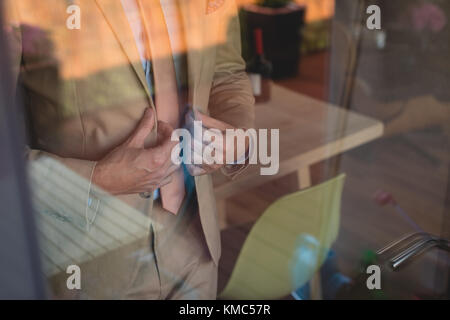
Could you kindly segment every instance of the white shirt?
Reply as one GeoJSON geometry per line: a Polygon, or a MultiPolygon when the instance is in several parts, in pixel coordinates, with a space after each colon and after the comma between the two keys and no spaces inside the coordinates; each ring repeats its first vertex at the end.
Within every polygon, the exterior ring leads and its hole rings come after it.
{"type": "MultiPolygon", "coordinates": [[[[145,64],[145,46],[143,42],[142,32],[144,32],[144,28],[138,4],[136,0],[121,0],[123,7],[133,33],[137,48],[143,65],[145,64]]],[[[166,22],[170,41],[172,48],[179,48],[181,40],[180,38],[181,34],[180,29],[180,22],[178,18],[177,8],[174,2],[165,0],[161,5],[166,22]]]]}

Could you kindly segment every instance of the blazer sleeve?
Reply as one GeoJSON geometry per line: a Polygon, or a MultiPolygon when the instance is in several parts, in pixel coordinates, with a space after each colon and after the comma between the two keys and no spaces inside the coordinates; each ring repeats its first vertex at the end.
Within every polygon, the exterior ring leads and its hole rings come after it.
{"type": "MultiPolygon", "coordinates": [[[[252,91],[251,84],[245,70],[245,62],[241,55],[241,47],[240,28],[237,7],[234,0],[225,0],[233,2],[227,8],[229,15],[228,21],[225,21],[228,25],[226,32],[225,42],[218,44],[216,51],[216,62],[208,107],[211,117],[215,118],[232,125],[236,128],[249,129],[254,127],[255,112],[254,105],[254,97],[252,91]]],[[[226,165],[222,171],[226,176],[234,177],[249,165],[247,164],[226,165]]]]}

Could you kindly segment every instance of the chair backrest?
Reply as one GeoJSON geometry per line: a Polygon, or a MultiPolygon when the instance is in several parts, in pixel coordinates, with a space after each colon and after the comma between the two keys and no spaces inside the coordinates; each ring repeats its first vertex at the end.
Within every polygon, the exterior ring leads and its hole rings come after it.
{"type": "Polygon", "coordinates": [[[230,278],[224,290],[219,296],[223,299],[278,299],[286,296],[306,283],[323,263],[332,244],[336,240],[339,228],[341,196],[345,178],[343,174],[317,186],[282,197],[269,206],[253,227],[244,244],[230,278]]]}

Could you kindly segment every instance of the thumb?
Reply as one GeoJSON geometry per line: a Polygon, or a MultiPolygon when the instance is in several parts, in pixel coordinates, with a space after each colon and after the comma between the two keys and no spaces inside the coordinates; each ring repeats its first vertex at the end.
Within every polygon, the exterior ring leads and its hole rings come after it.
{"type": "Polygon", "coordinates": [[[143,148],[145,140],[151,132],[153,128],[155,123],[154,118],[154,113],[151,108],[147,108],[144,113],[144,114],[135,130],[131,135],[128,141],[129,145],[136,148],[143,148]]]}
{"type": "Polygon", "coordinates": [[[196,120],[197,120],[201,121],[203,126],[207,128],[213,128],[218,129],[222,131],[227,129],[231,129],[234,128],[230,125],[222,121],[213,118],[196,110],[194,112],[196,120]]]}

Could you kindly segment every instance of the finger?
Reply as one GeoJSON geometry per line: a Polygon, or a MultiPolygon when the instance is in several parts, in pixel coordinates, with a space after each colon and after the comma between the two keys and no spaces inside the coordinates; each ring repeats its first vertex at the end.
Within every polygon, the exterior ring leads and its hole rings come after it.
{"type": "Polygon", "coordinates": [[[136,148],[143,148],[145,140],[150,133],[153,129],[155,123],[154,118],[154,114],[151,108],[147,108],[145,111],[143,116],[135,130],[130,137],[128,141],[129,145],[136,148]]]}
{"type": "Polygon", "coordinates": [[[159,134],[161,138],[161,142],[157,146],[147,149],[147,154],[151,157],[158,162],[162,164],[168,160],[170,161],[172,151],[180,142],[177,140],[173,142],[171,138],[173,130],[170,125],[159,121],[158,128],[159,134]]]}
{"type": "Polygon", "coordinates": [[[165,171],[164,177],[170,176],[176,171],[181,168],[180,167],[179,165],[172,164],[172,165],[168,167],[165,171]]]}
{"type": "Polygon", "coordinates": [[[201,162],[207,164],[224,164],[226,161],[226,150],[220,147],[214,148],[213,154],[209,155],[204,154],[204,148],[209,145],[205,143],[204,143],[202,148],[196,147],[192,142],[190,151],[191,153],[191,162],[193,162],[196,164],[195,160],[197,159],[201,159],[201,162]]]}
{"type": "Polygon", "coordinates": [[[158,168],[151,170],[147,169],[148,174],[148,178],[153,178],[158,177],[159,180],[163,179],[171,174],[180,168],[180,165],[174,164],[170,161],[167,161],[166,163],[158,168]]]}
{"type": "Polygon", "coordinates": [[[210,164],[212,165],[207,164],[203,164],[199,166],[202,168],[200,169],[202,169],[208,173],[210,173],[216,171],[222,167],[224,165],[220,164],[210,164]]]}
{"type": "Polygon", "coordinates": [[[169,176],[167,177],[161,181],[158,185],[158,188],[160,188],[172,182],[172,176],[169,176]]]}
{"type": "Polygon", "coordinates": [[[175,169],[179,168],[180,164],[173,162],[171,156],[167,156],[167,155],[162,147],[155,148],[151,148],[142,150],[142,152],[136,160],[136,167],[137,167],[146,171],[149,177],[154,177],[155,174],[165,173],[169,168],[174,167],[175,169]]]}
{"type": "Polygon", "coordinates": [[[219,120],[213,118],[200,112],[197,110],[193,111],[195,112],[196,120],[198,120],[202,121],[202,125],[208,128],[213,128],[221,130],[231,129],[234,127],[232,126],[219,120]]]}
{"type": "Polygon", "coordinates": [[[155,181],[145,181],[147,182],[143,182],[133,187],[131,191],[133,192],[131,193],[140,193],[150,196],[148,197],[153,197],[154,190],[155,191],[158,187],[158,183],[155,181]]]}
{"type": "MultiPolygon", "coordinates": [[[[169,167],[165,169],[161,168],[160,170],[165,173],[161,174],[158,174],[159,178],[150,180],[150,184],[156,187],[153,188],[156,189],[169,183],[172,181],[173,173],[179,169],[179,165],[170,165],[169,167]]],[[[154,172],[153,175],[154,177],[154,172]]]]}
{"type": "Polygon", "coordinates": [[[206,170],[201,167],[197,165],[188,165],[186,166],[188,171],[191,176],[200,176],[206,174],[207,174],[206,170]]]}
{"type": "Polygon", "coordinates": [[[173,164],[171,160],[171,154],[174,147],[180,143],[177,141],[172,141],[171,137],[173,129],[170,125],[162,121],[158,121],[158,133],[157,133],[159,141],[156,146],[145,149],[142,154],[139,160],[141,167],[150,173],[152,173],[173,164]]]}

